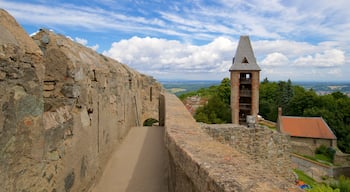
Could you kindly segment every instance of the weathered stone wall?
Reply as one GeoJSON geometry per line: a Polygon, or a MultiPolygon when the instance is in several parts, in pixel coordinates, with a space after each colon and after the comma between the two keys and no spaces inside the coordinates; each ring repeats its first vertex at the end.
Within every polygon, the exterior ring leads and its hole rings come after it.
{"type": "Polygon", "coordinates": [[[341,176],[342,175],[348,177],[350,177],[350,167],[348,166],[329,166],[316,161],[311,160],[301,156],[294,154],[292,154],[292,161],[295,167],[296,168],[303,171],[305,173],[317,181],[322,182],[324,177],[325,178],[329,177],[332,178],[337,178],[341,176]]]}
{"type": "MultiPolygon", "coordinates": [[[[169,191],[179,191],[183,192],[190,191],[245,191],[302,191],[294,185],[294,181],[289,181],[284,177],[273,172],[270,168],[268,169],[249,156],[242,153],[226,144],[221,143],[211,137],[202,130],[192,117],[178,98],[174,95],[165,93],[165,114],[166,144],[169,154],[170,163],[169,167],[170,171],[169,191]]],[[[281,139],[277,135],[274,139],[281,139]]],[[[271,162],[270,167],[275,166],[271,162]]],[[[271,143],[271,140],[266,141],[271,143]]]]}
{"type": "Polygon", "coordinates": [[[293,142],[293,150],[294,153],[303,154],[309,155],[303,148],[299,148],[297,143],[301,143],[299,145],[303,144],[307,146],[308,149],[306,150],[310,150],[314,152],[311,155],[314,155],[316,149],[322,145],[326,146],[327,147],[332,147],[334,142],[330,139],[307,138],[301,137],[291,137],[291,141],[293,142]],[[295,144],[296,146],[295,148],[294,146],[295,144]]]}
{"type": "Polygon", "coordinates": [[[250,157],[253,161],[262,165],[265,169],[269,169],[274,172],[274,173],[284,177],[291,182],[295,180],[294,175],[292,171],[292,167],[290,155],[291,151],[289,137],[267,128],[258,127],[254,128],[249,128],[245,126],[236,125],[232,124],[205,124],[201,123],[200,125],[203,130],[211,136],[222,143],[227,144],[244,154],[250,157]]]}
{"type": "Polygon", "coordinates": [[[322,181],[322,177],[326,176],[329,177],[333,177],[333,171],[331,167],[322,164],[308,159],[298,155],[294,154],[290,157],[292,157],[292,161],[295,165],[297,169],[301,170],[308,175],[314,179],[321,182],[322,181]]]}
{"type": "Polygon", "coordinates": [[[343,153],[339,150],[340,151],[337,151],[334,157],[334,164],[341,165],[343,165],[350,166],[350,154],[347,154],[343,153]]]}
{"type": "Polygon", "coordinates": [[[158,96],[162,89],[161,85],[152,78],[141,74],[125,65],[99,54],[65,37],[43,29],[31,39],[10,15],[0,9],[0,87],[1,91],[0,96],[0,191],[10,192],[15,191],[86,191],[94,181],[98,179],[105,164],[114,148],[121,142],[131,127],[141,125],[145,119],[150,118],[158,119],[158,96]]]}
{"type": "Polygon", "coordinates": [[[44,77],[44,68],[42,54],[40,50],[32,40],[11,16],[4,11],[0,9],[0,187],[0,192],[23,191],[29,188],[46,184],[46,180],[41,179],[41,170],[46,165],[42,160],[43,150],[39,149],[44,142],[43,114],[44,108],[44,104],[42,96],[42,84],[44,77]]]}

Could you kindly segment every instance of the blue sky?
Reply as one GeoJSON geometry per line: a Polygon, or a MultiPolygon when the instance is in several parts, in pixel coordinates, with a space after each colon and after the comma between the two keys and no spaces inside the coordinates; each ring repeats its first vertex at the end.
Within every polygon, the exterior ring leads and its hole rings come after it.
{"type": "Polygon", "coordinates": [[[350,12],[350,0],[312,0],[308,1],[302,0],[285,1],[273,0],[188,0],[179,1],[153,0],[92,0],[88,1],[70,0],[0,0],[0,7],[6,10],[17,19],[29,34],[35,33],[41,28],[51,29],[57,33],[67,36],[78,42],[94,49],[98,52],[124,63],[141,72],[159,79],[220,80],[225,77],[229,77],[228,69],[230,68],[240,35],[249,35],[259,65],[262,69],[261,74],[261,79],[266,77],[271,80],[314,81],[350,81],[350,12]]]}

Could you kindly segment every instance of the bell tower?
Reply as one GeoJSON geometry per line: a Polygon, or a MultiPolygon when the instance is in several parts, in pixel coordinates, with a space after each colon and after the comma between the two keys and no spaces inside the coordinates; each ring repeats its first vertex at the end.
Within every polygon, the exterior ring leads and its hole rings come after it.
{"type": "Polygon", "coordinates": [[[259,93],[260,73],[261,69],[257,64],[252,47],[250,41],[249,36],[241,36],[239,42],[236,52],[232,65],[229,70],[230,71],[231,87],[231,100],[232,122],[234,124],[246,124],[250,121],[256,121],[259,110],[259,93]]]}

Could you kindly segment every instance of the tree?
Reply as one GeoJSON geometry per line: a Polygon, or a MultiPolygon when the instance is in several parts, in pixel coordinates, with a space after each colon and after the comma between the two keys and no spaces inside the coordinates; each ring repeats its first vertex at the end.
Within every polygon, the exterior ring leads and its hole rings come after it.
{"type": "Polygon", "coordinates": [[[294,92],[292,86],[291,80],[289,78],[288,82],[283,81],[279,81],[277,85],[278,85],[278,87],[276,91],[277,98],[277,104],[278,106],[283,108],[285,111],[286,113],[288,110],[288,106],[287,106],[290,101],[293,97],[294,96],[294,92]]]}
{"type": "Polygon", "coordinates": [[[223,102],[221,98],[216,94],[209,99],[207,104],[197,109],[195,114],[194,117],[197,121],[206,123],[211,124],[227,123],[231,122],[231,111],[230,106],[223,102]]]}
{"type": "Polygon", "coordinates": [[[228,78],[224,78],[221,82],[221,83],[218,88],[218,95],[225,104],[230,105],[231,90],[231,86],[230,79],[228,78]]]}

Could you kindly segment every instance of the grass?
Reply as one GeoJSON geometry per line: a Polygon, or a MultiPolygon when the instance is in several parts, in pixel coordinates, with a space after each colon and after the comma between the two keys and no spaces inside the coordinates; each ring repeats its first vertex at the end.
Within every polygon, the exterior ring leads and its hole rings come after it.
{"type": "Polygon", "coordinates": [[[276,130],[276,126],[272,126],[268,124],[264,123],[259,123],[260,126],[265,126],[269,128],[269,129],[276,130]]]}
{"type": "Polygon", "coordinates": [[[311,156],[301,155],[304,157],[309,159],[323,164],[329,166],[333,166],[332,160],[328,157],[322,154],[316,154],[315,156],[311,156]]]}
{"type": "Polygon", "coordinates": [[[336,181],[330,182],[330,184],[320,183],[317,182],[313,179],[307,175],[302,171],[297,169],[294,169],[294,172],[298,175],[298,179],[302,181],[304,181],[304,183],[309,185],[313,188],[311,190],[307,190],[307,191],[314,192],[350,192],[350,179],[343,176],[340,176],[338,180],[336,181]]]}
{"type": "Polygon", "coordinates": [[[332,164],[332,159],[329,157],[323,154],[317,154],[316,153],[315,158],[321,161],[324,161],[329,163],[332,164]]]}
{"type": "Polygon", "coordinates": [[[317,187],[315,186],[319,185],[315,180],[307,175],[302,171],[297,169],[294,169],[294,172],[298,175],[298,179],[305,182],[307,184],[311,186],[312,187],[317,187]]]}

